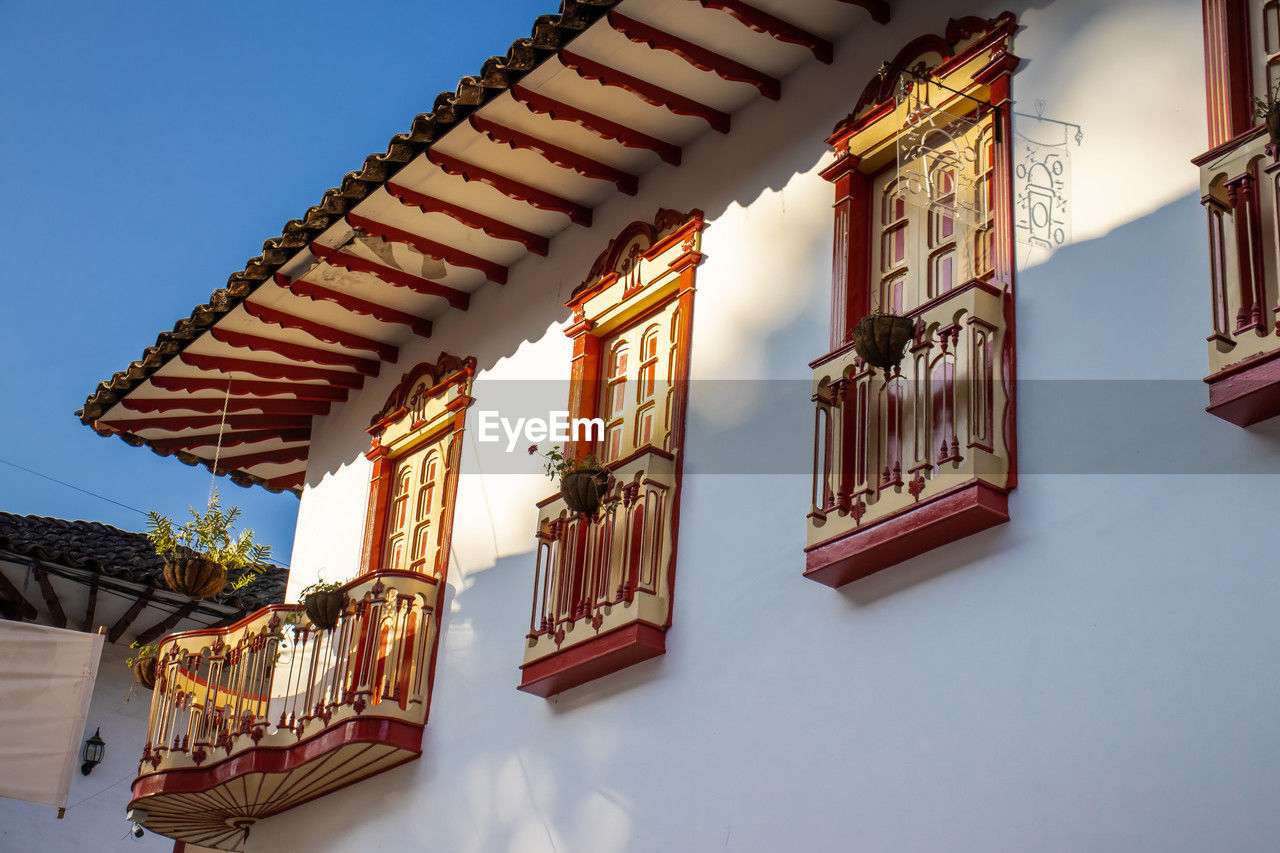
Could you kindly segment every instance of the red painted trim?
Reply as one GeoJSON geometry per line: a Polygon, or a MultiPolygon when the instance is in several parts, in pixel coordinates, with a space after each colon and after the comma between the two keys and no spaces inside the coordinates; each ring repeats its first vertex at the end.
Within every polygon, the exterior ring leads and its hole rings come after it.
{"type": "Polygon", "coordinates": [[[294,462],[306,462],[309,455],[309,445],[282,448],[277,450],[234,456],[219,456],[219,461],[217,473],[224,474],[234,470],[244,470],[263,464],[288,464],[294,462]]]}
{"type": "Polygon", "coordinates": [[[830,64],[833,60],[833,47],[830,42],[793,24],[782,20],[764,11],[739,0],[697,0],[703,8],[725,11],[745,26],[756,32],[768,35],[781,42],[793,44],[809,49],[817,59],[825,64],[830,64]]]}
{"type": "MultiPolygon", "coordinates": [[[[99,420],[98,424],[112,430],[134,432],[142,430],[157,429],[172,431],[216,427],[224,421],[220,414],[194,416],[99,420]]],[[[302,428],[310,428],[311,416],[240,414],[230,414],[225,417],[225,428],[230,429],[267,429],[276,430],[302,428]]]]}
{"type": "Polygon", "coordinates": [[[225,400],[220,398],[169,397],[159,398],[126,397],[119,402],[125,409],[142,413],[189,411],[200,413],[239,413],[249,411],[259,411],[263,414],[291,414],[324,415],[329,412],[330,402],[286,399],[265,399],[234,397],[225,400]]]}
{"type": "Polygon", "coordinates": [[[551,656],[522,666],[519,690],[546,698],[590,681],[618,671],[639,662],[665,653],[665,631],[645,623],[636,622],[565,649],[551,656]]]}
{"type": "Polygon", "coordinates": [[[856,6],[866,9],[874,21],[881,24],[885,24],[889,22],[891,15],[891,11],[889,3],[885,0],[838,0],[836,1],[856,6]]]}
{"type": "Polygon", "coordinates": [[[508,271],[505,266],[415,233],[384,224],[349,211],[345,217],[351,227],[368,235],[391,242],[408,245],[423,255],[460,267],[470,268],[480,272],[493,283],[506,284],[508,271]]]}
{"type": "Polygon", "coordinates": [[[306,471],[304,466],[302,471],[269,479],[266,482],[267,487],[271,489],[296,491],[300,491],[305,482],[306,471]]]}
{"type": "Polygon", "coordinates": [[[301,331],[320,341],[345,347],[351,349],[376,353],[380,360],[394,363],[398,358],[398,347],[342,330],[336,329],[328,325],[294,315],[245,300],[242,305],[246,313],[264,323],[286,329],[301,331]]]}
{"type": "Polygon", "coordinates": [[[513,150],[526,149],[534,152],[553,165],[573,171],[587,178],[612,182],[624,194],[635,195],[638,188],[638,178],[609,165],[511,128],[474,113],[468,120],[472,128],[493,142],[507,146],[513,150]]]}
{"type": "Polygon", "coordinates": [[[578,125],[604,139],[617,142],[626,147],[649,150],[655,153],[667,163],[678,166],[681,162],[681,150],[678,146],[601,117],[585,110],[564,103],[535,92],[517,83],[510,88],[511,96],[532,111],[558,121],[567,121],[578,125]]]}
{"type": "Polygon", "coordinates": [[[522,243],[529,252],[543,256],[549,252],[549,242],[547,238],[505,222],[400,185],[388,180],[384,185],[387,193],[406,206],[416,208],[424,213],[438,213],[448,216],[466,227],[481,231],[492,238],[522,243]]]}
{"type": "Polygon", "coordinates": [[[217,341],[239,349],[247,349],[253,352],[270,352],[294,361],[307,361],[324,365],[350,368],[363,375],[372,377],[378,374],[381,363],[375,360],[358,358],[348,355],[245,333],[214,326],[210,331],[211,337],[217,341]]]}
{"type": "Polygon", "coordinates": [[[1209,385],[1209,405],[1205,411],[1240,427],[1246,427],[1280,414],[1280,349],[1265,354],[1240,365],[1235,365],[1203,380],[1209,385]]]}
{"type": "Polygon", "coordinates": [[[1201,154],[1191,159],[1192,164],[1202,167],[1228,153],[1238,146],[1265,135],[1266,131],[1265,125],[1258,125],[1221,143],[1201,154]]]}
{"type": "Polygon", "coordinates": [[[612,28],[634,42],[656,49],[672,52],[697,69],[713,73],[727,81],[744,83],[754,86],[764,97],[779,101],[781,92],[780,80],[701,46],[615,11],[608,11],[607,16],[608,22],[612,28]]]}
{"type": "Polygon", "coordinates": [[[305,380],[318,380],[336,386],[355,390],[363,386],[363,377],[357,374],[296,365],[198,354],[185,351],[178,356],[183,363],[202,370],[219,371],[223,373],[241,372],[267,379],[305,380]]]}
{"type": "MultiPolygon", "coordinates": [[[[221,438],[221,444],[224,448],[249,443],[255,443],[270,440],[278,440],[285,443],[309,441],[311,432],[309,428],[303,429],[230,431],[224,433],[221,438]]],[[[199,447],[216,446],[219,442],[218,432],[167,439],[148,439],[148,445],[161,454],[169,453],[179,450],[188,450],[199,447]]]]}
{"type": "Polygon", "coordinates": [[[491,187],[507,197],[524,202],[538,209],[566,214],[574,223],[590,228],[592,220],[592,210],[585,206],[460,159],[435,150],[427,150],[426,155],[428,160],[449,174],[460,177],[465,181],[474,181],[491,187]]]}
{"type": "Polygon", "coordinates": [[[432,325],[430,320],[377,303],[361,299],[343,291],[335,291],[314,283],[298,280],[292,280],[278,272],[274,278],[277,284],[297,296],[312,300],[329,301],[348,311],[364,316],[369,316],[381,322],[409,326],[419,337],[430,337],[432,333],[432,325]]]}
{"type": "Polygon", "coordinates": [[[1204,31],[1206,101],[1210,147],[1215,147],[1247,131],[1254,126],[1252,64],[1248,7],[1245,0],[1203,0],[1202,8],[1204,31]]]}
{"type": "Polygon", "coordinates": [[[1009,520],[1007,492],[982,481],[975,480],[912,506],[904,511],[829,541],[807,548],[805,576],[831,587],[838,587],[913,557],[1009,520]]]}
{"type": "Polygon", "coordinates": [[[200,793],[252,773],[282,774],[323,758],[338,748],[353,744],[385,745],[420,755],[423,726],[387,718],[366,716],[342,721],[313,736],[287,747],[255,747],[204,767],[179,769],[153,773],[137,778],[132,786],[132,799],[127,808],[145,808],[145,798],[162,795],[200,793]]]}
{"type": "Polygon", "coordinates": [[[313,241],[310,245],[310,250],[315,256],[331,266],[352,272],[370,274],[387,284],[405,288],[419,294],[442,297],[453,307],[465,311],[469,305],[469,294],[438,282],[427,279],[369,260],[355,256],[313,241]]]}
{"type": "Polygon", "coordinates": [[[557,57],[562,64],[585,79],[596,81],[605,86],[610,86],[623,89],[652,105],[662,107],[673,113],[702,119],[708,122],[714,130],[727,134],[730,129],[730,118],[728,114],[656,85],[589,59],[566,49],[561,49],[557,57]]]}
{"type": "MultiPolygon", "coordinates": [[[[348,392],[345,388],[333,388],[326,385],[299,383],[280,383],[250,380],[235,380],[232,389],[232,400],[236,399],[237,393],[258,396],[290,395],[300,400],[315,400],[341,402],[347,400],[348,392]]],[[[167,376],[152,376],[148,381],[161,390],[194,392],[206,390],[226,391],[227,380],[202,377],[167,376]]]]}

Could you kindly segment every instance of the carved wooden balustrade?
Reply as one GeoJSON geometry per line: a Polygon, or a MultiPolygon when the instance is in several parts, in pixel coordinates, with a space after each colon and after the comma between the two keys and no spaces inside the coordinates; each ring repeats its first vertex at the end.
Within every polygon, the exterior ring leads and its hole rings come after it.
{"type": "Polygon", "coordinates": [[[1005,494],[1014,482],[1011,472],[1012,419],[1004,343],[1006,293],[990,281],[975,279],[921,306],[910,315],[916,322],[916,335],[899,368],[891,376],[867,366],[849,345],[814,362],[813,398],[815,405],[814,475],[808,529],[808,576],[831,585],[840,585],[1007,518],[1005,494]]]}
{"type": "Polygon", "coordinates": [[[163,639],[144,750],[130,808],[146,813],[141,823],[151,830],[187,842],[224,849],[240,850],[252,823],[418,756],[429,702],[431,655],[436,633],[437,578],[405,572],[385,572],[365,576],[343,587],[348,599],[335,627],[323,631],[310,623],[300,605],[272,605],[225,629],[187,632],[163,639]]]}
{"type": "Polygon", "coordinates": [[[1210,371],[1210,412],[1243,426],[1280,413],[1280,327],[1275,323],[1280,301],[1276,273],[1280,262],[1280,230],[1277,226],[1277,210],[1280,206],[1280,162],[1261,128],[1196,158],[1201,168],[1201,193],[1208,224],[1212,333],[1208,336],[1210,371]]]}
{"type": "Polygon", "coordinates": [[[542,695],[550,694],[662,652],[671,613],[670,574],[674,552],[673,521],[674,499],[677,486],[675,455],[650,446],[608,465],[611,471],[607,505],[593,518],[571,512],[559,493],[539,503],[538,540],[533,599],[521,688],[542,695]]]}

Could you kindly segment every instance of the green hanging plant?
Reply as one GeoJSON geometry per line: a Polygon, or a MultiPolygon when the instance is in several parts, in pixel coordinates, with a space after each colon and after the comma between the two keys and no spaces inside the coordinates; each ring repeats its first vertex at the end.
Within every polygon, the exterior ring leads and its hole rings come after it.
{"type": "MultiPolygon", "coordinates": [[[[208,509],[202,513],[189,506],[192,520],[177,526],[171,518],[153,511],[148,513],[148,536],[157,554],[165,560],[165,579],[173,590],[197,599],[217,595],[226,585],[227,570],[248,569],[264,562],[270,556],[270,546],[255,542],[253,530],[245,530],[233,535],[232,527],[241,515],[240,507],[221,510],[218,491],[211,493],[208,509]]],[[[242,588],[258,576],[255,571],[246,571],[230,586],[234,590],[242,588]]]]}

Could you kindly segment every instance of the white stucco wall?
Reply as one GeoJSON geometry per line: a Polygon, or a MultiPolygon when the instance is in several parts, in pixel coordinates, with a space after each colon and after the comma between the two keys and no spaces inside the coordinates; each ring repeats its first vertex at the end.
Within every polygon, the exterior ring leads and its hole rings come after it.
{"type": "MultiPolygon", "coordinates": [[[[1074,150],[1074,243],[1018,275],[1021,484],[1011,499],[1012,522],[834,591],[801,577],[812,417],[805,364],[827,348],[832,188],[815,173],[828,159],[822,142],[879,64],[917,34],[940,31],[949,13],[995,15],[1007,5],[898,2],[888,28],[868,24],[838,48],[833,66],[809,65],[785,82],[781,103],[760,101],[736,116],[729,138],[710,134],[685,150],[684,166],[645,178],[638,196],[597,209],[595,227],[565,232],[548,257],[520,262],[507,285],[479,292],[467,314],[452,313],[431,340],[403,347],[400,362],[317,424],[293,556],[293,592],[317,573],[343,578],[357,567],[369,472],[364,429],[403,371],[443,350],[479,358],[478,407],[502,409],[522,393],[504,378],[565,379],[569,363],[562,302],[612,235],[660,207],[706,211],[705,262],[698,271],[692,362],[694,379],[797,379],[691,399],[673,625],[666,655],[545,701],[516,691],[533,568],[534,501],[551,491],[541,476],[510,477],[492,445],[464,447],[448,599],[422,759],[257,825],[250,851],[407,849],[525,853],[829,850],[1273,850],[1280,846],[1280,704],[1274,652],[1280,639],[1273,529],[1280,424],[1242,431],[1203,413],[1208,286],[1203,220],[1189,158],[1205,147],[1199,5],[1193,0],[1033,0],[1011,5],[1024,25],[1014,51],[1027,60],[1012,86],[1021,110],[1044,98],[1047,114],[1083,124],[1086,143],[1074,150]],[[699,474],[727,445],[779,460],[777,476],[699,474]]],[[[564,408],[563,393],[541,406],[564,408]]]]}
{"type": "Polygon", "coordinates": [[[126,645],[104,644],[87,720],[86,738],[99,728],[106,747],[103,761],[87,776],[81,774],[76,763],[65,817],[59,821],[56,809],[0,797],[0,851],[26,851],[30,853],[89,853],[93,851],[118,851],[122,853],[155,853],[172,850],[173,840],[149,833],[141,839],[134,839],[124,817],[145,739],[150,694],[135,686],[133,675],[123,662],[133,652],[126,645]]]}

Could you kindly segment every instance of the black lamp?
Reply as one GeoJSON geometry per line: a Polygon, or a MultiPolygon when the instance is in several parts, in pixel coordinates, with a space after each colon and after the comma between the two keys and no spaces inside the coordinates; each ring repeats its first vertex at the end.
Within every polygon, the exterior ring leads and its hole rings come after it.
{"type": "Polygon", "coordinates": [[[102,762],[105,752],[105,743],[100,736],[100,727],[95,729],[95,734],[86,740],[82,752],[83,763],[81,769],[82,775],[88,775],[96,765],[102,762]]]}

